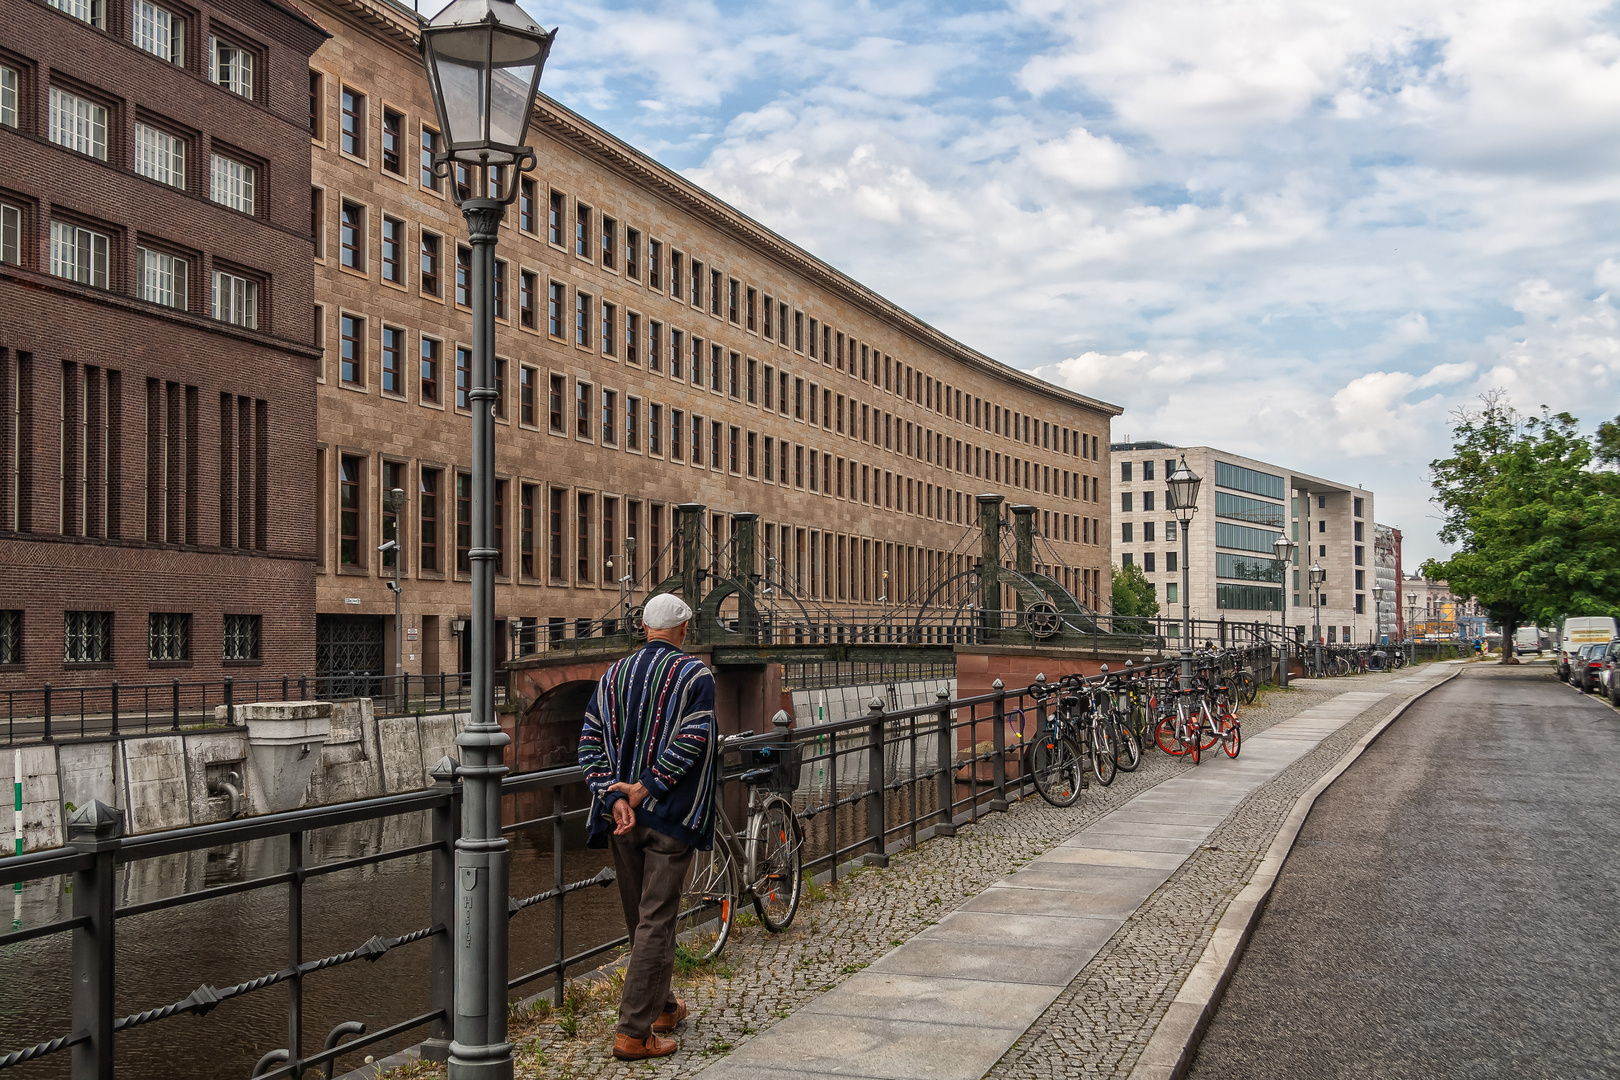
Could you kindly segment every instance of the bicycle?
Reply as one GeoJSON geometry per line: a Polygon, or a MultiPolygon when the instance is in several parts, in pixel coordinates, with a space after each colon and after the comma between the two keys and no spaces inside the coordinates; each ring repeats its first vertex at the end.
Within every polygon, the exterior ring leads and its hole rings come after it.
{"type": "MultiPolygon", "coordinates": [[[[711,851],[697,853],[677,918],[677,940],[684,941],[691,956],[702,962],[719,955],[728,940],[740,901],[749,900],[768,932],[779,933],[790,926],[803,895],[803,829],[786,795],[797,788],[801,771],[798,746],[775,744],[743,747],[744,767],[735,777],[748,787],[748,805],[742,834],[734,830],[722,798],[717,802],[714,841],[711,851]]],[[[751,736],[753,732],[744,732],[721,740],[721,751],[751,736]]]]}
{"type": "Polygon", "coordinates": [[[1040,796],[1051,805],[1061,808],[1073,806],[1086,786],[1084,752],[1076,726],[1076,719],[1063,699],[1063,695],[1046,684],[1044,675],[1039,675],[1033,689],[1042,719],[1041,728],[1026,750],[1026,767],[1040,796]],[[1058,707],[1049,713],[1045,707],[1047,699],[1055,692],[1059,693],[1058,707]]]}

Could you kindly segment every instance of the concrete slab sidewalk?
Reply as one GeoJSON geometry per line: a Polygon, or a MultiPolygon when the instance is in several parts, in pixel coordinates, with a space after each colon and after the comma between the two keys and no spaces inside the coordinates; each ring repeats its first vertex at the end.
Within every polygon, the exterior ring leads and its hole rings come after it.
{"type": "Polygon", "coordinates": [[[765,1075],[866,1077],[881,1080],[981,1078],[1043,1013],[1143,902],[1158,889],[1251,792],[1268,782],[1340,728],[1389,696],[1386,691],[1351,691],[1313,707],[1244,742],[1239,759],[1230,760],[1218,751],[1201,765],[1155,786],[969,900],[947,917],[700,1073],[711,1080],[765,1075]]]}

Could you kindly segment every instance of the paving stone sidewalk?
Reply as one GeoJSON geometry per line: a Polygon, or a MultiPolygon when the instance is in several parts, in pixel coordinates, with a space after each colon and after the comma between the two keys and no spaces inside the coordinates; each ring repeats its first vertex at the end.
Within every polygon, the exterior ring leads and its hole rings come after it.
{"type": "MultiPolygon", "coordinates": [[[[1110,788],[1091,787],[1076,807],[1058,810],[1034,797],[891,859],[890,868],[859,872],[819,899],[807,900],[790,932],[771,936],[756,926],[738,928],[718,964],[678,976],[678,991],[693,1011],[680,1033],[682,1050],[669,1059],[634,1065],[614,1061],[608,1053],[616,1001],[611,983],[579,995],[563,1015],[530,1014],[514,1024],[514,1041],[520,1041],[518,1076],[526,1078],[692,1077],[740,1051],[758,1036],[936,923],[999,881],[1150,789],[1194,767],[1153,750],[1134,774],[1121,774],[1110,788]]],[[[1295,798],[1366,730],[1428,681],[1422,668],[1342,679],[1297,682],[1290,692],[1267,692],[1242,714],[1246,739],[1347,692],[1386,689],[1390,695],[1247,798],[1118,931],[991,1070],[992,1077],[1125,1076],[1196,960],[1225,907],[1245,882],[1295,798]]],[[[432,1077],[443,1071],[425,1064],[389,1076],[432,1077]]]]}

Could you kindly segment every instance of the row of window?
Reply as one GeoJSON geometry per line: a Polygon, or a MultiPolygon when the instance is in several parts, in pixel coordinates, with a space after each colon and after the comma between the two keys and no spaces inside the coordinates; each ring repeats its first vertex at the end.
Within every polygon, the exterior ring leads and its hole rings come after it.
{"type": "MultiPolygon", "coordinates": [[[[63,664],[109,664],[115,661],[114,617],[111,611],[65,611],[62,615],[63,638],[62,659],[63,664]]],[[[149,662],[184,662],[193,660],[193,617],[192,613],[154,612],[148,614],[146,655],[149,662]]],[[[223,615],[220,630],[220,658],[225,661],[245,662],[261,660],[262,615],[254,614],[228,614],[223,615]]],[[[24,664],[24,612],[20,610],[0,610],[0,666],[24,664]]]]}
{"type": "MultiPolygon", "coordinates": [[[[710,315],[928,409],[1003,437],[1076,457],[1100,460],[1099,438],[1016,412],[949,386],[888,355],[723,272],[642,232],[556,189],[549,189],[545,238],[554,247],[710,315]]],[[[565,285],[549,282],[547,327],[552,336],[615,357],[620,353],[616,303],[579,291],[570,308],[565,285]]],[[[369,163],[369,105],[366,95],[345,85],[340,88],[340,151],[369,163]]],[[[346,198],[339,209],[343,266],[364,272],[370,245],[365,226],[366,206],[346,198]]],[[[381,169],[404,180],[407,155],[405,114],[384,105],[381,110],[381,169]]],[[[384,214],[380,233],[382,281],[406,285],[405,222],[384,214]]],[[[540,186],[534,177],[520,177],[516,229],[540,239],[540,186]]],[[[421,229],[422,293],[441,297],[440,237],[421,229]]],[[[440,139],[433,129],[420,125],[420,187],[441,192],[444,181],[431,167],[440,139]]],[[[538,331],[538,274],[523,269],[519,279],[519,323],[538,331]]],[[[310,71],[311,132],[316,139],[325,139],[325,76],[310,71]]],[[[631,332],[643,316],[626,311],[623,358],[638,363],[642,350],[631,332]]],[[[325,193],[317,188],[312,196],[312,232],[321,255],[325,193]]],[[[457,253],[457,303],[465,303],[464,259],[457,253]]],[[[649,342],[648,370],[658,370],[658,349],[649,342]]],[[[510,318],[502,297],[497,296],[498,318],[510,318]]],[[[505,270],[498,270],[497,291],[503,293],[505,270]]],[[[468,183],[459,173],[452,182],[468,183]]]]}
{"type": "MultiPolygon", "coordinates": [[[[135,276],[133,292],[140,299],[184,311],[204,309],[216,320],[254,329],[259,326],[262,280],[250,272],[214,267],[206,293],[193,271],[202,261],[198,253],[143,235],[135,241],[135,276]]],[[[97,222],[54,219],[49,222],[48,272],[56,276],[102,290],[120,289],[118,268],[122,266],[121,233],[114,227],[97,222]]],[[[25,266],[33,249],[30,225],[31,207],[0,201],[0,262],[25,266]]]]}
{"type": "MultiPolygon", "coordinates": [[[[133,152],[129,166],[136,174],[186,192],[201,184],[201,193],[219,204],[249,215],[257,213],[256,189],[264,166],[243,152],[212,145],[206,160],[207,175],[193,180],[187,164],[198,155],[201,136],[181,134],[181,126],[154,119],[144,113],[133,124],[132,140],[133,152]]],[[[115,149],[124,144],[112,137],[118,134],[117,107],[110,99],[99,99],[88,89],[76,91],[53,85],[48,89],[47,137],[53,143],[112,165],[118,165],[115,149]]],[[[22,106],[24,78],[20,69],[0,64],[0,124],[22,130],[30,113],[22,106]]]]}
{"type": "MultiPolygon", "coordinates": [[[[410,551],[406,522],[415,520],[417,569],[427,575],[471,572],[472,477],[465,471],[422,465],[417,470],[415,506],[392,507],[382,493],[411,490],[407,463],[382,460],[375,491],[367,457],[339,452],[336,461],[336,532],[338,569],[366,570],[374,548],[372,520],[381,543],[392,541],[398,546],[383,554],[380,567],[387,574],[395,569],[399,551],[410,551]]],[[[552,536],[549,578],[558,583],[570,581],[561,527],[569,514],[583,555],[574,570],[573,584],[588,585],[598,580],[588,561],[591,537],[600,537],[605,560],[622,538],[651,540],[654,554],[643,554],[655,568],[665,534],[661,524],[651,526],[651,536],[639,534],[642,501],[611,495],[560,488],[496,479],[493,512],[497,576],[509,576],[508,554],[515,525],[519,577],[536,580],[536,514],[549,514],[552,536]]],[[[972,494],[911,480],[851,462],[846,475],[843,458],[819,479],[820,489],[879,507],[965,524],[973,514],[972,494]]],[[[759,458],[781,483],[816,490],[817,454],[766,439],[759,458]]],[[[1047,510],[1036,522],[1043,536],[1055,541],[1098,543],[1101,537],[1098,520],[1047,510]]],[[[713,423],[694,417],[692,437],[710,442],[710,466],[725,467],[712,456],[724,436],[713,423]]],[[[649,503],[648,520],[662,522],[663,504],[649,503]]],[[[738,454],[738,431],[730,428],[730,453],[738,454]]],[[[323,450],[317,464],[323,485],[327,477],[323,450]]],[[[600,584],[611,587],[617,578],[605,574],[600,584]]],[[[324,517],[327,496],[318,496],[324,517]]]]}
{"type": "Polygon", "coordinates": [[[127,14],[120,8],[113,8],[104,0],[46,0],[50,6],[95,28],[112,33],[121,33],[116,21],[122,17],[127,21],[129,40],[134,46],[167,62],[200,72],[216,85],[248,99],[255,98],[255,69],[263,69],[259,58],[263,50],[232,34],[227,36],[210,26],[206,52],[200,58],[188,55],[187,43],[196,36],[187,34],[187,26],[200,23],[200,19],[179,9],[153,3],[149,0],[131,0],[127,14]]]}

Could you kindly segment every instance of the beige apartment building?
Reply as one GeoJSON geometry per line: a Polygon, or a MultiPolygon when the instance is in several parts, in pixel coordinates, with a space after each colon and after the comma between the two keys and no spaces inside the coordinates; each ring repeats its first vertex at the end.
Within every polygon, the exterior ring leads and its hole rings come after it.
{"type": "MultiPolygon", "coordinates": [[[[704,503],[710,568],[719,570],[734,513],[758,513],[762,550],[754,572],[829,607],[903,600],[928,581],[972,564],[975,495],[989,490],[1038,507],[1037,522],[1073,592],[1094,604],[1108,563],[1109,504],[1102,493],[1111,405],[1054,387],[956,342],[576,114],[542,99],[530,137],[540,159],[508,213],[497,250],[497,467],[497,631],[610,616],[626,573],[639,594],[671,571],[677,505],[704,503]]],[[[313,57],[309,76],[317,343],[324,347],[317,397],[316,489],[318,665],[324,672],[380,669],[391,652],[393,559],[376,548],[390,538],[401,545],[405,671],[432,673],[467,669],[470,420],[466,408],[471,328],[465,222],[429,163],[438,136],[416,42],[418,15],[387,0],[315,0],[310,11],[334,35],[313,57]],[[394,488],[406,493],[397,515],[385,497],[394,488]]]]}
{"type": "Polygon", "coordinates": [[[1193,619],[1282,624],[1285,601],[1287,625],[1308,641],[1314,630],[1327,643],[1372,642],[1377,630],[1371,590],[1375,582],[1373,492],[1209,447],[1177,447],[1163,442],[1145,441],[1112,444],[1113,563],[1139,565],[1153,582],[1163,615],[1181,615],[1181,543],[1175,514],[1169,509],[1165,481],[1182,458],[1202,480],[1197,511],[1187,535],[1190,609],[1193,619]],[[1298,547],[1284,576],[1277,568],[1272,544],[1286,524],[1298,547]],[[1327,570],[1316,615],[1307,570],[1314,562],[1327,570]]]}

